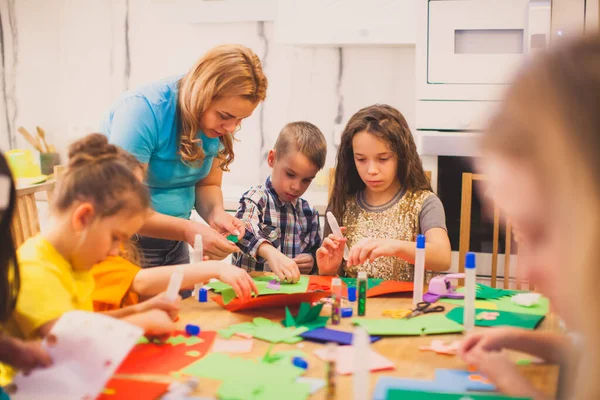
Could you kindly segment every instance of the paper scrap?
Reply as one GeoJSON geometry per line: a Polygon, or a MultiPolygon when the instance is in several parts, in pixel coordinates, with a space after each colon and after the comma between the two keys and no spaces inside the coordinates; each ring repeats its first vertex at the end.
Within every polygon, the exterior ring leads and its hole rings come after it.
{"type": "Polygon", "coordinates": [[[534,305],[539,303],[541,296],[539,293],[521,293],[511,297],[512,302],[520,306],[526,307],[530,307],[534,305]]]}
{"type": "Polygon", "coordinates": [[[311,388],[310,391],[311,396],[323,388],[326,384],[325,380],[320,378],[306,377],[300,377],[296,379],[296,382],[301,383],[305,383],[309,384],[311,388]]]}
{"type": "Polygon", "coordinates": [[[198,357],[202,354],[198,351],[189,351],[184,354],[191,357],[198,357]]]}
{"type": "Polygon", "coordinates": [[[182,335],[178,335],[178,336],[171,337],[165,342],[174,346],[182,344],[184,344],[187,346],[191,346],[203,342],[203,339],[199,337],[195,336],[186,337],[182,335]]]}
{"type": "Polygon", "coordinates": [[[454,341],[448,344],[442,340],[433,340],[430,345],[426,346],[421,346],[418,348],[422,351],[430,351],[434,352],[438,354],[451,355],[456,355],[461,343],[460,341],[454,341]]]}
{"type": "MultiPolygon", "coordinates": [[[[341,375],[348,375],[353,373],[355,368],[355,362],[354,357],[356,348],[353,346],[338,346],[336,350],[336,364],[337,372],[341,375]]],[[[395,364],[391,361],[380,354],[369,348],[368,360],[366,360],[370,371],[375,371],[395,369],[395,364]]],[[[314,351],[315,355],[324,361],[328,361],[328,349],[322,347],[314,351]]]]}
{"type": "Polygon", "coordinates": [[[254,341],[251,339],[239,339],[233,340],[221,339],[217,338],[214,343],[212,349],[213,352],[228,353],[247,353],[251,351],[253,346],[254,341]]]}

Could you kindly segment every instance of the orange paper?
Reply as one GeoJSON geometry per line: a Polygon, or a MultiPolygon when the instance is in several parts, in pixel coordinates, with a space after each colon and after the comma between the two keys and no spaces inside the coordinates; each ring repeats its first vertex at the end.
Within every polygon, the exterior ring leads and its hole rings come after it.
{"type": "Polygon", "coordinates": [[[253,298],[249,301],[243,302],[238,298],[236,298],[226,305],[224,305],[221,296],[213,296],[212,299],[218,304],[230,311],[236,311],[253,309],[297,305],[304,302],[312,303],[324,297],[330,296],[331,292],[322,291],[324,292],[314,292],[260,296],[253,298]]]}

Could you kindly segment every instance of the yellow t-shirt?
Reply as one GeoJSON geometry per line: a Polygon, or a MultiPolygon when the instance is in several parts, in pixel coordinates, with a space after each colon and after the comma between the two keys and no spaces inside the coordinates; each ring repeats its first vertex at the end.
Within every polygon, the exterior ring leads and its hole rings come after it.
{"type": "Polygon", "coordinates": [[[135,277],[141,268],[120,256],[106,258],[106,260],[94,266],[90,271],[95,283],[95,288],[92,297],[95,311],[108,311],[139,303],[139,296],[134,292],[130,290],[135,277]]]}
{"type": "Polygon", "coordinates": [[[94,281],[89,271],[74,271],[68,261],[45,239],[40,234],[27,240],[17,251],[17,257],[20,273],[20,290],[15,310],[5,326],[8,334],[23,339],[34,339],[39,337],[38,330],[43,325],[60,317],[66,312],[76,310],[93,311],[92,298],[92,293],[94,289],[94,281]]]}

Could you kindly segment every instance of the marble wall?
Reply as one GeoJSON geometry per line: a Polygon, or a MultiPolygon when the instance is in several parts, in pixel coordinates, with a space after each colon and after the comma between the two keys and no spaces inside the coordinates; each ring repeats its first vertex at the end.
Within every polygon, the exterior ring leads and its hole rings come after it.
{"type": "Polygon", "coordinates": [[[268,173],[265,156],[282,126],[288,121],[307,120],[319,126],[329,141],[328,167],[333,166],[335,158],[335,134],[340,132],[348,118],[361,107],[377,102],[388,103],[400,109],[412,125],[415,119],[415,46],[303,47],[278,44],[273,22],[191,23],[164,18],[155,5],[157,0],[0,0],[0,148],[29,148],[28,144],[15,131],[20,124],[31,130],[37,125],[44,127],[55,145],[63,152],[67,144],[95,128],[110,103],[123,91],[153,80],[186,71],[204,51],[220,43],[239,43],[249,46],[260,56],[269,81],[268,98],[243,125],[231,174],[226,174],[225,183],[231,187],[243,187],[262,180],[268,173]]]}

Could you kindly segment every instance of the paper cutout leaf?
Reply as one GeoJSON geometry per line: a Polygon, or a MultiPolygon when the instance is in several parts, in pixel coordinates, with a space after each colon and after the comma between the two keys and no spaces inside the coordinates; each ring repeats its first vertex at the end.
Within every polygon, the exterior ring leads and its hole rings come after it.
{"type": "Polygon", "coordinates": [[[302,338],[298,336],[308,329],[303,327],[300,328],[284,327],[280,324],[261,317],[257,317],[250,323],[248,322],[232,325],[218,332],[222,337],[229,338],[238,332],[241,332],[249,334],[258,339],[273,343],[278,343],[282,342],[290,344],[296,343],[302,340],[302,338]]]}
{"type": "Polygon", "coordinates": [[[315,306],[311,306],[309,303],[301,303],[298,314],[294,319],[288,307],[286,307],[286,317],[282,322],[283,326],[290,327],[295,326],[300,327],[304,327],[310,330],[324,327],[329,319],[329,316],[321,316],[319,315],[324,304],[319,304],[315,306]]]}

